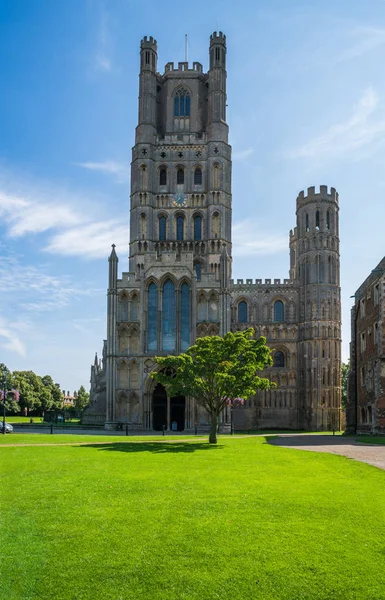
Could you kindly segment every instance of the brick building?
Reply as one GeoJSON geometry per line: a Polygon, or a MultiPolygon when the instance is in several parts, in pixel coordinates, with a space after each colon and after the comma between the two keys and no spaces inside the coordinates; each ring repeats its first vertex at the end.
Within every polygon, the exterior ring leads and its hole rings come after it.
{"type": "Polygon", "coordinates": [[[350,370],[348,384],[348,398],[346,414],[346,429],[348,433],[378,433],[385,434],[385,256],[371,272],[355,293],[355,300],[351,312],[350,370]]]}

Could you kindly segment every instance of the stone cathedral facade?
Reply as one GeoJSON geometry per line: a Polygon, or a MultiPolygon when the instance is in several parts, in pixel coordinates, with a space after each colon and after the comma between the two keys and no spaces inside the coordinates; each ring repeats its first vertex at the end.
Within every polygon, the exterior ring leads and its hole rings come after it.
{"type": "MultiPolygon", "coordinates": [[[[104,422],[106,427],[127,426],[139,430],[177,429],[186,431],[207,424],[207,414],[188,397],[169,398],[165,389],[151,379],[155,356],[183,352],[200,336],[219,335],[253,326],[257,336],[264,335],[273,352],[274,365],[263,373],[277,384],[277,388],[260,392],[233,413],[237,428],[280,428],[314,430],[330,429],[339,425],[341,392],[340,378],[341,315],[339,277],[338,196],[334,188],[312,187],[298,195],[296,209],[296,227],[290,233],[290,270],[288,279],[250,279],[233,281],[232,276],[232,227],[231,156],[226,119],[226,37],[220,32],[210,36],[208,73],[204,72],[201,63],[167,63],[163,75],[157,72],[157,42],[151,37],[142,39],[140,48],[139,113],[131,166],[130,229],[129,271],[118,277],[118,258],[113,246],[109,261],[107,339],[104,344],[102,361],[96,358],[91,370],[91,405],[84,417],[85,422],[104,422]]],[[[222,426],[229,422],[230,416],[226,411],[222,416],[222,426]]]]}

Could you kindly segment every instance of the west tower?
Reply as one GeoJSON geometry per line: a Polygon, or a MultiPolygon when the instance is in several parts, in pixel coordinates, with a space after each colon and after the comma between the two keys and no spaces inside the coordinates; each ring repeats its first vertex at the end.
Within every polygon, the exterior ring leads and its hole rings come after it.
{"type": "MultiPolygon", "coordinates": [[[[235,411],[234,422],[238,428],[332,429],[340,423],[340,296],[339,279],[338,194],[325,186],[299,193],[297,200],[297,226],[290,234],[290,275],[288,279],[251,279],[232,281],[231,276],[232,255],[231,226],[232,217],[231,156],[226,118],[226,38],[221,31],[210,35],[208,72],[197,62],[166,63],[163,73],[158,73],[157,42],[153,37],[144,37],[140,42],[138,119],[131,164],[129,271],[118,277],[118,259],[114,246],[109,258],[109,280],[107,296],[107,339],[104,344],[102,364],[95,360],[91,377],[92,405],[84,418],[89,422],[104,422],[107,427],[125,426],[136,430],[189,429],[208,425],[208,415],[196,406],[193,399],[181,396],[170,398],[163,386],[155,385],[150,373],[156,368],[155,356],[179,353],[187,349],[198,337],[253,327],[256,336],[265,335],[273,357],[273,365],[264,374],[278,386],[248,399],[243,410],[235,411]]],[[[221,426],[229,423],[230,413],[224,411],[221,426]]]]}

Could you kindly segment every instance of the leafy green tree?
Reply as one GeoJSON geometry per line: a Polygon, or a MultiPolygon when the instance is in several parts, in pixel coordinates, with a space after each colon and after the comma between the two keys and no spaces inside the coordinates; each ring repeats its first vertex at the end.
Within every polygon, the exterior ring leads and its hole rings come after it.
{"type": "Polygon", "coordinates": [[[227,404],[234,404],[241,399],[247,399],[254,395],[257,389],[267,389],[274,386],[269,380],[258,375],[265,367],[272,364],[271,350],[266,346],[266,338],[254,339],[254,330],[250,328],[243,331],[233,333],[229,332],[224,337],[212,336],[200,338],[186,352],[176,356],[156,357],[156,362],[159,367],[159,371],[152,373],[152,377],[158,382],[166,387],[171,396],[178,395],[190,396],[209,413],[211,420],[209,443],[217,444],[217,432],[218,416],[227,404]]]}
{"type": "Polygon", "coordinates": [[[41,378],[43,386],[41,397],[41,406],[42,410],[61,409],[62,405],[62,397],[60,389],[53,381],[51,376],[46,375],[41,378]]]}
{"type": "Polygon", "coordinates": [[[341,404],[343,408],[345,408],[347,404],[348,379],[348,377],[350,369],[350,364],[349,359],[347,363],[342,363],[341,368],[341,404]]]}
{"type": "Polygon", "coordinates": [[[76,398],[74,400],[74,404],[77,411],[82,412],[83,412],[85,408],[89,405],[90,399],[90,395],[85,389],[83,385],[79,388],[76,398]]]}
{"type": "Polygon", "coordinates": [[[40,410],[42,405],[41,400],[43,385],[41,378],[32,371],[14,371],[13,374],[15,380],[15,384],[20,394],[19,404],[22,411],[28,412],[32,410],[40,410]]]}
{"type": "Polygon", "coordinates": [[[19,395],[14,393],[16,385],[15,384],[15,380],[12,373],[9,370],[4,363],[0,363],[0,398],[2,402],[2,414],[5,406],[5,413],[14,413],[19,411],[19,405],[17,401],[19,395]]]}

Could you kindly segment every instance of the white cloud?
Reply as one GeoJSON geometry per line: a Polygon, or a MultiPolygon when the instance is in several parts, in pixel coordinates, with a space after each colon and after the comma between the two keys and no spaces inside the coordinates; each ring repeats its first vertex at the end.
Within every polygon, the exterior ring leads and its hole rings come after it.
{"type": "Polygon", "coordinates": [[[114,176],[116,180],[120,183],[125,183],[129,182],[130,178],[130,170],[128,165],[115,161],[109,160],[101,162],[87,162],[75,163],[76,165],[86,169],[96,171],[114,176]]]}
{"type": "Polygon", "coordinates": [[[126,247],[128,243],[128,225],[119,220],[106,219],[106,206],[110,204],[111,199],[94,192],[66,189],[61,186],[25,178],[19,175],[0,170],[0,216],[5,226],[7,237],[16,238],[32,234],[47,233],[41,246],[41,250],[68,256],[79,256],[92,259],[106,257],[109,252],[112,243],[126,247]]]}
{"type": "Polygon", "coordinates": [[[94,65],[95,70],[103,72],[110,72],[112,69],[112,62],[109,56],[110,39],[109,28],[109,22],[108,14],[104,7],[101,7],[100,19],[100,23],[98,35],[97,51],[95,56],[94,65]]]}
{"type": "Polygon", "coordinates": [[[233,257],[247,257],[259,255],[270,255],[279,253],[284,251],[288,252],[288,237],[268,231],[259,223],[249,219],[234,223],[232,232],[233,252],[233,257]]]}
{"type": "Polygon", "coordinates": [[[26,357],[26,351],[25,346],[23,342],[17,334],[15,329],[8,323],[4,319],[0,318],[0,347],[2,347],[21,356],[26,357]]]}
{"type": "Polygon", "coordinates": [[[65,230],[54,235],[46,248],[47,251],[57,253],[68,256],[85,256],[89,258],[101,258],[106,257],[106,251],[110,248],[112,240],[119,247],[128,247],[128,224],[122,224],[121,220],[110,220],[108,221],[96,222],[65,230]]]}
{"type": "Polygon", "coordinates": [[[364,26],[358,26],[349,31],[349,35],[354,39],[354,44],[344,50],[339,58],[340,61],[348,60],[362,56],[367,53],[380,47],[381,46],[385,45],[385,29],[376,27],[364,26]]]}
{"type": "Polygon", "coordinates": [[[356,150],[381,139],[385,132],[385,116],[375,119],[374,114],[379,106],[379,97],[375,90],[371,87],[366,89],[361,98],[354,108],[351,117],[347,120],[339,124],[332,125],[325,133],[286,153],[287,158],[295,159],[298,158],[311,158],[325,156],[330,158],[338,156],[342,156],[351,155],[356,150]]]}

